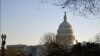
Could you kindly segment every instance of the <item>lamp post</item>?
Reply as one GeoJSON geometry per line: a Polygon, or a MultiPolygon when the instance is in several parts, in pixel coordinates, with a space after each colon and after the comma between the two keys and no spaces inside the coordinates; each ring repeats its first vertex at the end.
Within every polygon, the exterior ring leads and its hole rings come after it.
{"type": "Polygon", "coordinates": [[[2,47],[1,45],[2,52],[2,56],[4,56],[4,49],[6,42],[6,35],[4,34],[1,35],[2,41],[2,45],[1,43],[2,47]]]}

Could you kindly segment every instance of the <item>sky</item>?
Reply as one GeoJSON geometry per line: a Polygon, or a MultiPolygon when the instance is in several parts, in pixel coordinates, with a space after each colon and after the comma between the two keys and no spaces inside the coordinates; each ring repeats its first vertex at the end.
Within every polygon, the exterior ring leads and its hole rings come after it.
{"type": "MultiPolygon", "coordinates": [[[[57,31],[57,30],[62,21],[63,21],[64,11],[67,11],[67,9],[62,9],[61,7],[52,5],[50,4],[44,4],[40,2],[38,1],[40,0],[1,0],[1,32],[0,34],[6,34],[7,36],[7,45],[23,44],[30,45],[38,45],[40,42],[41,37],[46,33],[51,32],[55,33],[56,35],[57,31]]],[[[95,34],[99,33],[100,31],[100,17],[91,16],[90,18],[81,16],[75,15],[71,12],[67,12],[66,15],[67,13],[67,21],[72,25],[74,33],[76,39],[81,42],[82,41],[88,41],[94,38],[95,34]],[[92,17],[92,21],[91,19],[92,17]]],[[[1,43],[1,39],[0,37],[0,41],[1,43]]]]}

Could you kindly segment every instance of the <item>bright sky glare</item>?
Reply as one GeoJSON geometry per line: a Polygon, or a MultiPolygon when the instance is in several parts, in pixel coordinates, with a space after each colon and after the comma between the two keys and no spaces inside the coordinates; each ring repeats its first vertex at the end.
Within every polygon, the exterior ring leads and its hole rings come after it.
{"type": "MultiPolygon", "coordinates": [[[[63,9],[60,7],[55,6],[48,4],[42,4],[38,2],[40,1],[36,0],[1,0],[1,31],[0,35],[1,34],[3,33],[7,35],[7,45],[16,44],[20,44],[35,45],[39,44],[40,39],[43,34],[48,32],[52,32],[56,34],[60,23],[63,21],[64,11],[67,11],[67,9],[63,9]]],[[[87,41],[92,38],[99,32],[100,32],[100,20],[91,20],[87,18],[85,20],[85,17],[77,16],[76,16],[71,13],[67,13],[68,22],[72,25],[75,35],[76,39],[79,41],[87,41]]],[[[100,18],[100,17],[96,17],[92,16],[91,18],[98,18],[96,19],[100,18]]],[[[1,38],[0,41],[1,43],[1,38]]]]}

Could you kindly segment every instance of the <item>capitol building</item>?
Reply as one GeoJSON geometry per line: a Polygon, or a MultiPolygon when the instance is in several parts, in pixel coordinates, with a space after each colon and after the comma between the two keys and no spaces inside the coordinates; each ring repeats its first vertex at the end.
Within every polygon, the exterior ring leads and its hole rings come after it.
{"type": "Polygon", "coordinates": [[[66,12],[65,13],[63,22],[59,25],[59,27],[57,31],[56,40],[60,43],[67,46],[68,48],[72,45],[74,40],[75,40],[75,38],[71,24],[67,21],[66,12]]]}
{"type": "MultiPolygon", "coordinates": [[[[75,38],[71,24],[67,21],[66,13],[65,11],[64,18],[63,22],[59,25],[56,36],[56,41],[60,44],[65,45],[66,48],[70,50],[72,46],[74,41],[75,41],[75,38]]],[[[18,52],[19,53],[20,51],[20,56],[42,56],[40,55],[41,51],[40,47],[42,46],[43,48],[44,45],[31,46],[23,45],[7,45],[6,50],[6,56],[16,56],[18,52]],[[10,51],[10,52],[9,53],[9,51],[10,51]],[[12,54],[14,55],[11,55],[12,54]]]]}

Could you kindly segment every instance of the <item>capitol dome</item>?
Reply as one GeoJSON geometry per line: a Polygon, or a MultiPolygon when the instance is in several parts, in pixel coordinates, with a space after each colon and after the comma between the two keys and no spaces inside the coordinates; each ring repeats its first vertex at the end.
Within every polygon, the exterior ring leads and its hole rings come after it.
{"type": "Polygon", "coordinates": [[[74,43],[72,42],[76,39],[75,38],[73,34],[73,30],[71,24],[70,25],[67,21],[66,13],[65,11],[64,20],[59,26],[59,28],[58,28],[56,37],[57,41],[63,42],[65,44],[70,45],[74,43]]]}

